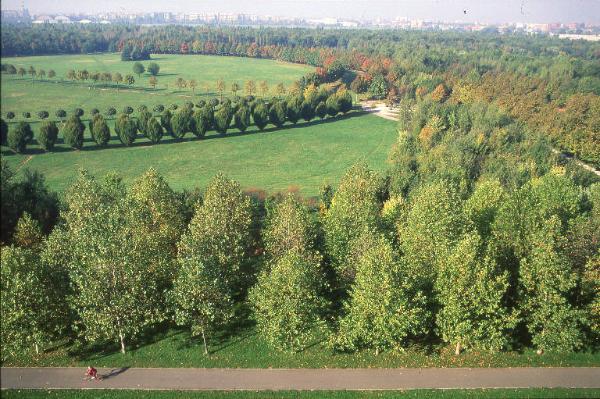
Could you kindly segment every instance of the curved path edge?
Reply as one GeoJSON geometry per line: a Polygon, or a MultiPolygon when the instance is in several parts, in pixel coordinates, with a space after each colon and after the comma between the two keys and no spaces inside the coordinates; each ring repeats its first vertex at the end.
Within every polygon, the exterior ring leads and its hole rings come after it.
{"type": "Polygon", "coordinates": [[[139,368],[99,369],[99,374],[104,377],[101,381],[83,381],[84,368],[0,368],[1,389],[125,389],[150,390],[354,390],[458,389],[491,388],[600,388],[600,367],[569,368],[454,368],[398,369],[206,369],[184,368],[139,368]]]}

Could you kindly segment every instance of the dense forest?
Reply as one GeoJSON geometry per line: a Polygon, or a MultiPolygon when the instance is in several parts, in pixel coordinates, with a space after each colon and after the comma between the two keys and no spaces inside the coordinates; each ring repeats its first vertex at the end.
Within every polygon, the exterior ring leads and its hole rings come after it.
{"type": "MultiPolygon", "coordinates": [[[[158,172],[151,169],[127,187],[118,175],[98,176],[83,170],[61,198],[47,187],[41,174],[28,172],[18,178],[5,162],[1,170],[2,250],[2,343],[4,360],[20,351],[44,348],[61,339],[119,343],[123,352],[141,335],[160,323],[182,326],[201,338],[206,352],[214,335],[249,316],[265,340],[280,351],[302,351],[317,334],[335,351],[386,350],[441,343],[452,347],[457,355],[465,351],[499,351],[535,348],[541,353],[597,349],[600,328],[600,182],[599,178],[552,150],[557,146],[599,164],[599,45],[538,37],[383,31],[334,31],[232,28],[92,26],[88,27],[12,27],[2,32],[2,55],[121,50],[125,45],[149,52],[217,54],[272,58],[317,65],[317,71],[299,82],[300,88],[331,81],[399,104],[398,140],[389,153],[387,169],[379,173],[360,162],[351,167],[335,187],[325,183],[318,198],[303,198],[296,193],[245,193],[238,183],[218,173],[204,190],[174,191],[158,172]]],[[[193,105],[178,111],[176,127],[194,119],[193,105]]],[[[287,119],[281,102],[271,123],[287,119]]],[[[227,127],[234,114],[226,112],[227,127]]],[[[204,106],[195,115],[202,121],[204,106]]]]}
{"type": "Polygon", "coordinates": [[[311,80],[330,81],[340,79],[357,92],[370,92],[374,97],[396,99],[420,97],[431,92],[441,83],[450,93],[457,87],[460,91],[459,101],[483,100],[497,104],[508,114],[527,123],[536,130],[549,136],[555,147],[572,153],[584,160],[600,165],[600,111],[600,43],[564,40],[539,36],[400,31],[286,29],[282,28],[222,28],[171,26],[147,27],[118,25],[110,26],[6,26],[2,31],[2,56],[81,53],[115,51],[122,52],[123,60],[146,59],[150,53],[205,54],[268,58],[312,65],[318,68],[311,80]]]}
{"type": "Polygon", "coordinates": [[[403,104],[398,142],[390,151],[388,172],[379,174],[360,162],[348,170],[336,188],[325,184],[318,199],[305,199],[293,193],[244,193],[238,183],[218,174],[204,190],[174,192],[161,175],[151,169],[127,188],[116,174],[97,179],[84,170],[61,199],[44,185],[43,176],[32,172],[17,180],[6,164],[2,163],[2,204],[3,236],[8,245],[2,249],[2,339],[5,356],[30,348],[43,348],[57,339],[84,339],[91,343],[120,342],[122,350],[152,326],[165,321],[188,327],[209,346],[213,335],[248,315],[239,309],[249,309],[261,335],[276,349],[300,351],[317,335],[327,336],[333,351],[384,350],[441,341],[453,347],[457,354],[465,350],[499,351],[533,347],[541,351],[569,351],[594,347],[599,334],[599,299],[600,185],[598,178],[553,154],[546,138],[534,132],[493,105],[483,102],[456,105],[427,101],[403,104]]]}

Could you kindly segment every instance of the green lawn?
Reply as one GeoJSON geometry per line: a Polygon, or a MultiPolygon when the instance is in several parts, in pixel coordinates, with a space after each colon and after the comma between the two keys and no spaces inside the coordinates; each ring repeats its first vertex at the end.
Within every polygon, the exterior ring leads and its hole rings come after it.
{"type": "MultiPolygon", "coordinates": [[[[92,82],[70,82],[65,77],[68,69],[81,70],[85,69],[91,72],[119,72],[123,75],[132,74],[133,62],[122,62],[119,54],[94,54],[92,55],[73,55],[2,58],[2,63],[10,64],[27,69],[32,66],[36,69],[55,70],[57,78],[33,81],[29,75],[22,78],[17,75],[2,74],[1,93],[1,110],[3,118],[9,110],[16,113],[18,120],[24,111],[30,111],[35,120],[37,111],[46,110],[52,117],[57,109],[72,110],[78,106],[87,111],[95,107],[104,112],[110,105],[119,110],[128,105],[136,109],[138,105],[145,104],[151,109],[156,104],[182,103],[205,95],[216,96],[216,81],[221,78],[226,84],[226,94],[230,94],[231,83],[236,82],[243,88],[245,80],[255,80],[258,89],[260,81],[267,81],[272,91],[277,83],[284,83],[286,87],[314,68],[308,66],[275,61],[249,58],[192,55],[152,55],[152,61],[142,62],[147,66],[149,62],[157,62],[161,68],[156,89],[150,87],[148,81],[150,75],[146,73],[139,78],[135,75],[136,82],[131,89],[123,85],[119,90],[111,84],[103,88],[104,83],[99,82],[96,88],[91,88],[92,82]],[[199,83],[194,93],[188,88],[180,89],[175,86],[175,80],[180,77],[186,80],[194,79],[199,83]],[[209,84],[209,91],[204,87],[209,84]]],[[[242,89],[238,94],[244,94],[242,89]]]]}
{"type": "MultiPolygon", "coordinates": [[[[355,113],[346,116],[322,121],[316,120],[294,126],[286,124],[282,130],[270,126],[261,133],[253,127],[244,135],[233,129],[223,138],[211,132],[202,140],[196,139],[190,132],[185,140],[176,143],[169,135],[158,145],[149,145],[146,139],[140,139],[131,147],[124,147],[114,136],[108,148],[100,149],[87,140],[82,151],[71,150],[60,144],[54,153],[42,153],[34,144],[22,155],[13,154],[7,147],[3,147],[2,156],[15,170],[21,170],[25,167],[43,172],[51,189],[60,192],[70,185],[79,168],[85,168],[93,174],[102,175],[110,171],[118,171],[127,183],[152,166],[163,174],[174,189],[204,187],[209,179],[220,171],[241,183],[244,188],[257,188],[273,192],[296,186],[307,196],[316,195],[321,184],[325,181],[335,183],[350,166],[359,160],[365,160],[373,169],[384,169],[387,155],[397,136],[395,123],[375,116],[355,113]]],[[[38,124],[33,125],[35,131],[38,124]]]]}
{"type": "Polygon", "coordinates": [[[499,398],[597,398],[600,394],[600,390],[596,389],[497,389],[493,390],[477,389],[470,390],[424,390],[402,391],[303,391],[299,392],[287,391],[272,392],[268,391],[260,392],[244,391],[225,392],[219,391],[123,391],[113,390],[106,391],[96,390],[55,390],[51,391],[41,390],[6,390],[2,392],[2,396],[7,399],[44,398],[89,399],[128,399],[142,397],[152,399],[204,399],[208,398],[223,399],[256,399],[261,398],[276,399],[321,399],[325,398],[342,399],[360,399],[373,398],[390,399],[394,398],[405,399],[447,399],[454,398],[459,399],[482,398],[486,399],[499,398]]]}
{"type": "Polygon", "coordinates": [[[67,342],[54,346],[38,356],[32,351],[7,358],[2,366],[76,366],[81,367],[92,364],[98,367],[132,367],[269,368],[338,368],[371,367],[389,368],[398,367],[472,367],[577,366],[600,366],[600,354],[591,352],[571,353],[546,353],[538,356],[534,351],[495,353],[467,351],[455,357],[453,348],[441,346],[411,347],[406,350],[391,350],[375,355],[374,351],[365,350],[354,353],[333,352],[324,340],[318,340],[302,352],[296,353],[279,352],[271,348],[250,325],[228,327],[229,335],[213,337],[209,345],[209,356],[204,356],[201,338],[191,338],[188,330],[158,327],[130,345],[126,353],[122,355],[116,342],[100,342],[96,345],[78,346],[67,342]]]}

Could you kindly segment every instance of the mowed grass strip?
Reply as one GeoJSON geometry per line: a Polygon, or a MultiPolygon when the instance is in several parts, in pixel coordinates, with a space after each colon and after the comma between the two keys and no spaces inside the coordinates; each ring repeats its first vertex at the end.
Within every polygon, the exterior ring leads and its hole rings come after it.
{"type": "MultiPolygon", "coordinates": [[[[152,146],[145,138],[140,138],[130,147],[123,146],[114,134],[108,148],[99,148],[93,143],[86,128],[86,141],[82,150],[76,151],[59,144],[54,153],[44,153],[35,145],[30,146],[25,154],[15,155],[7,147],[3,147],[2,156],[14,170],[22,171],[26,168],[44,173],[49,187],[56,191],[62,191],[72,183],[79,169],[84,168],[94,175],[101,176],[111,171],[119,172],[127,184],[153,166],[163,175],[174,189],[202,187],[217,173],[221,172],[240,182],[245,189],[257,188],[271,192],[287,190],[291,186],[299,188],[302,194],[309,196],[317,195],[321,183],[328,182],[334,184],[353,163],[364,159],[373,169],[385,169],[387,156],[397,137],[396,123],[375,116],[355,112],[344,116],[294,125],[286,124],[281,130],[270,126],[262,132],[253,127],[243,134],[233,128],[223,137],[211,132],[203,139],[197,139],[190,132],[183,141],[174,141],[169,135],[160,143],[152,146]]],[[[36,132],[38,127],[37,123],[32,125],[36,132]]]]}
{"type": "Polygon", "coordinates": [[[128,399],[141,397],[151,399],[203,399],[207,398],[216,399],[296,399],[322,399],[326,398],[339,399],[364,399],[368,398],[395,399],[447,399],[451,398],[460,399],[482,398],[487,399],[508,398],[596,398],[600,396],[600,390],[596,389],[482,389],[456,390],[423,390],[401,391],[262,391],[255,392],[249,391],[126,391],[110,390],[106,391],[93,389],[94,381],[90,385],[91,390],[2,390],[3,397],[10,399],[64,398],[69,399],[128,399]]]}
{"type": "Polygon", "coordinates": [[[258,89],[262,80],[268,83],[271,96],[277,84],[282,83],[287,87],[314,68],[309,66],[262,59],[216,56],[186,55],[152,55],[152,60],[141,62],[147,67],[150,62],[157,62],[161,67],[156,88],[149,86],[150,74],[146,73],[139,77],[132,72],[133,62],[120,61],[120,54],[108,54],[42,56],[28,57],[2,58],[2,64],[12,64],[16,67],[43,69],[47,72],[52,69],[57,73],[56,78],[42,80],[26,75],[22,78],[17,75],[2,74],[1,91],[1,110],[3,119],[8,111],[15,112],[18,120],[22,120],[22,113],[26,111],[31,113],[35,120],[37,111],[46,110],[52,117],[57,109],[63,109],[69,112],[78,106],[88,111],[95,107],[102,111],[114,106],[119,112],[125,105],[132,106],[135,110],[141,104],[147,105],[151,110],[155,104],[167,105],[173,103],[181,104],[186,101],[196,101],[202,98],[219,96],[216,90],[216,81],[221,79],[226,83],[225,95],[231,95],[231,86],[235,81],[240,87],[239,95],[244,95],[244,82],[254,80],[258,89]],[[66,80],[68,69],[79,70],[85,69],[89,72],[108,72],[134,75],[136,82],[130,87],[122,83],[118,89],[115,85],[102,82],[95,84],[90,80],[83,82],[66,80]],[[187,81],[194,79],[198,84],[194,92],[189,88],[180,89],[174,85],[178,77],[187,81]]]}
{"type": "Polygon", "coordinates": [[[274,349],[263,339],[249,320],[228,328],[224,333],[212,336],[209,342],[209,356],[203,355],[202,337],[191,337],[189,330],[172,327],[167,323],[148,330],[129,344],[126,354],[121,354],[118,342],[99,342],[95,344],[78,344],[66,341],[58,342],[39,355],[32,351],[8,354],[2,365],[6,367],[84,367],[90,364],[104,368],[127,367],[246,368],[358,368],[443,367],[600,367],[600,354],[594,351],[559,353],[546,353],[539,355],[533,350],[492,353],[483,351],[467,351],[456,357],[453,347],[440,345],[414,346],[404,349],[392,349],[376,354],[374,350],[365,350],[349,353],[333,351],[328,344],[325,332],[315,336],[322,336],[299,353],[280,352],[274,349]]]}

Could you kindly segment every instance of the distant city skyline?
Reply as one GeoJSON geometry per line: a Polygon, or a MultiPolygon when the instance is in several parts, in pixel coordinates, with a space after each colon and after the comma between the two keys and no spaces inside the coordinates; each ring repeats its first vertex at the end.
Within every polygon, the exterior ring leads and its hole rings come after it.
{"type": "MultiPolygon", "coordinates": [[[[63,0],[59,2],[44,0],[25,0],[24,5],[33,14],[54,13],[98,13],[117,12],[126,13],[149,12],[228,13],[237,13],[306,18],[321,18],[356,19],[360,20],[381,18],[390,19],[398,17],[442,21],[455,21],[493,23],[520,22],[581,22],[595,24],[600,23],[600,0],[378,0],[252,0],[214,0],[186,1],[178,0],[166,2],[155,0],[106,0],[101,2],[81,0],[63,0]]],[[[2,10],[21,9],[22,0],[2,0],[2,10]]]]}

